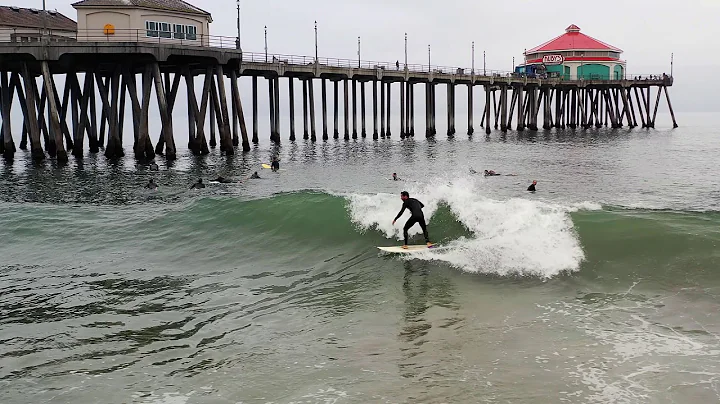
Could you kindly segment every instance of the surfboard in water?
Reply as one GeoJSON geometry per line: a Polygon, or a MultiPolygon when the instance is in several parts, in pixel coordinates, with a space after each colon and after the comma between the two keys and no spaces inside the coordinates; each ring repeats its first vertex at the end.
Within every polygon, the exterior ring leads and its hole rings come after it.
{"type": "Polygon", "coordinates": [[[403,249],[402,246],[395,246],[381,247],[379,246],[377,247],[379,250],[391,253],[409,253],[428,250],[438,248],[434,244],[431,248],[426,245],[409,245],[407,249],[403,249]]]}
{"type": "MultiPolygon", "coordinates": [[[[261,167],[264,169],[271,169],[271,165],[267,164],[263,164],[265,163],[261,164],[261,167]]],[[[277,171],[285,171],[285,169],[280,169],[277,171]]]]}

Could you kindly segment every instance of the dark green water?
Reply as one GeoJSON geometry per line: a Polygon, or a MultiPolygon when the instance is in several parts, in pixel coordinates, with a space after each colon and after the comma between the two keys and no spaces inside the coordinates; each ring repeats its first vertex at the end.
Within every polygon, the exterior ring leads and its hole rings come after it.
{"type": "Polygon", "coordinates": [[[720,398],[720,249],[717,160],[720,138],[711,127],[693,126],[674,131],[559,133],[409,141],[371,141],[285,144],[278,150],[264,144],[246,156],[194,158],[188,155],[154,173],[128,159],[112,165],[100,157],[59,169],[49,162],[36,166],[22,158],[1,167],[0,207],[0,403],[280,403],[461,402],[682,403],[717,402],[720,398]],[[398,244],[399,227],[390,225],[401,204],[396,194],[404,188],[425,203],[432,239],[447,248],[405,259],[379,254],[374,246],[398,244]],[[277,150],[282,158],[282,173],[259,172],[264,179],[191,191],[187,188],[199,176],[246,177],[277,150]],[[489,178],[468,174],[468,167],[518,174],[489,178]],[[150,176],[161,185],[157,193],[141,189],[150,176]],[[531,179],[540,181],[536,195],[524,191],[531,179]],[[405,181],[387,181],[393,171],[405,181]]]}

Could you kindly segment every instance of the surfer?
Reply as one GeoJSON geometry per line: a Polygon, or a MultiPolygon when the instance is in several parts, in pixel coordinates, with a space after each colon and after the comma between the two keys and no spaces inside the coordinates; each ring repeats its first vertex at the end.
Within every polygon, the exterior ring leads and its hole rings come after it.
{"type": "Polygon", "coordinates": [[[273,172],[279,171],[280,168],[279,161],[276,157],[274,157],[271,164],[271,168],[273,172]]]}
{"type": "Polygon", "coordinates": [[[392,176],[392,180],[394,181],[398,181],[399,179],[396,173],[393,173],[392,176]]]}
{"type": "Polygon", "coordinates": [[[406,223],[403,229],[404,239],[403,249],[408,249],[408,231],[415,223],[419,224],[423,232],[424,237],[428,247],[434,245],[430,242],[428,234],[427,227],[422,209],[425,207],[421,202],[414,198],[410,198],[408,191],[401,191],[401,199],[403,202],[402,208],[392,223],[394,225],[398,218],[403,214],[406,209],[410,210],[411,216],[406,223]]]}
{"type": "Polygon", "coordinates": [[[157,185],[154,181],[155,180],[151,178],[147,184],[145,186],[146,189],[157,190],[158,186],[157,185]]]}
{"type": "Polygon", "coordinates": [[[249,178],[250,179],[260,179],[261,177],[259,175],[257,171],[253,173],[249,178]]]}
{"type": "Polygon", "coordinates": [[[531,192],[535,192],[536,191],[536,187],[537,181],[534,180],[530,186],[528,187],[527,191],[531,192]]]}
{"type": "Polygon", "coordinates": [[[499,176],[502,174],[497,173],[493,170],[484,170],[484,176],[499,176]]]}
{"type": "Polygon", "coordinates": [[[477,172],[472,168],[469,169],[470,173],[471,174],[477,174],[477,172]]]}
{"type": "Polygon", "coordinates": [[[196,183],[192,185],[190,189],[198,189],[205,188],[205,184],[203,182],[201,178],[196,182],[196,183]]]}

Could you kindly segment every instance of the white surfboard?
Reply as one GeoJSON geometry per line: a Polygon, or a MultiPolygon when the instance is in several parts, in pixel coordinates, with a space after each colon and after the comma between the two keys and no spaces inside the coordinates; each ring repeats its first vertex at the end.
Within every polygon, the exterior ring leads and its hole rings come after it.
{"type": "Polygon", "coordinates": [[[426,245],[409,245],[407,249],[403,249],[402,246],[377,247],[379,250],[391,253],[409,253],[421,251],[425,251],[438,248],[436,246],[429,247],[426,245]]]}

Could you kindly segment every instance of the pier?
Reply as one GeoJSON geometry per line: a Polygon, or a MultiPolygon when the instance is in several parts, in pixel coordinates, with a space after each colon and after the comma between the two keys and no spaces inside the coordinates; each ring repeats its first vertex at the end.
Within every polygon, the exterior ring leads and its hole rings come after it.
{"type": "Polygon", "coordinates": [[[242,52],[236,48],[235,38],[207,36],[185,43],[160,39],[144,40],[140,31],[115,32],[112,42],[101,32],[80,32],[81,41],[0,42],[0,108],[2,119],[0,154],[11,160],[18,149],[29,150],[36,161],[49,156],[65,163],[69,153],[81,160],[86,150],[94,154],[102,150],[108,158],[123,157],[125,140],[132,133],[134,157],[144,161],[162,153],[169,161],[177,158],[173,120],[176,101],[183,96],[187,102],[189,149],[196,155],[208,154],[215,147],[227,155],[248,151],[259,141],[258,118],[258,80],[268,80],[269,136],[274,143],[281,143],[283,133],[289,133],[289,141],[296,141],[295,80],[302,82],[302,138],[312,141],[333,139],[390,138],[393,108],[399,108],[400,139],[416,136],[415,91],[419,88],[424,92],[425,136],[436,137],[436,87],[445,85],[447,94],[447,136],[456,136],[457,89],[467,102],[466,134],[473,135],[476,114],[485,133],[560,128],[585,130],[600,126],[654,128],[658,110],[663,98],[677,127],[668,89],[673,83],[672,76],[634,76],[617,79],[579,79],[530,77],[509,72],[481,72],[467,68],[391,63],[242,52]],[[280,128],[280,94],[287,88],[290,128],[280,128]],[[157,107],[162,125],[161,133],[149,133],[151,103],[157,107]],[[252,133],[248,133],[243,97],[251,97],[252,133]],[[246,77],[252,84],[250,94],[243,94],[238,82],[246,77]],[[316,114],[315,84],[320,82],[320,114],[316,114]],[[13,107],[21,109],[22,121],[13,122],[13,107]],[[125,116],[132,116],[132,128],[125,127],[125,116]],[[181,80],[185,82],[186,95],[178,91],[181,80]],[[342,107],[343,127],[339,127],[340,103],[342,107]],[[332,128],[328,121],[332,102],[332,128]],[[390,97],[394,91],[400,95],[398,100],[390,97]],[[481,110],[474,110],[478,99],[481,110]],[[370,110],[372,123],[367,122],[370,110]]]}

